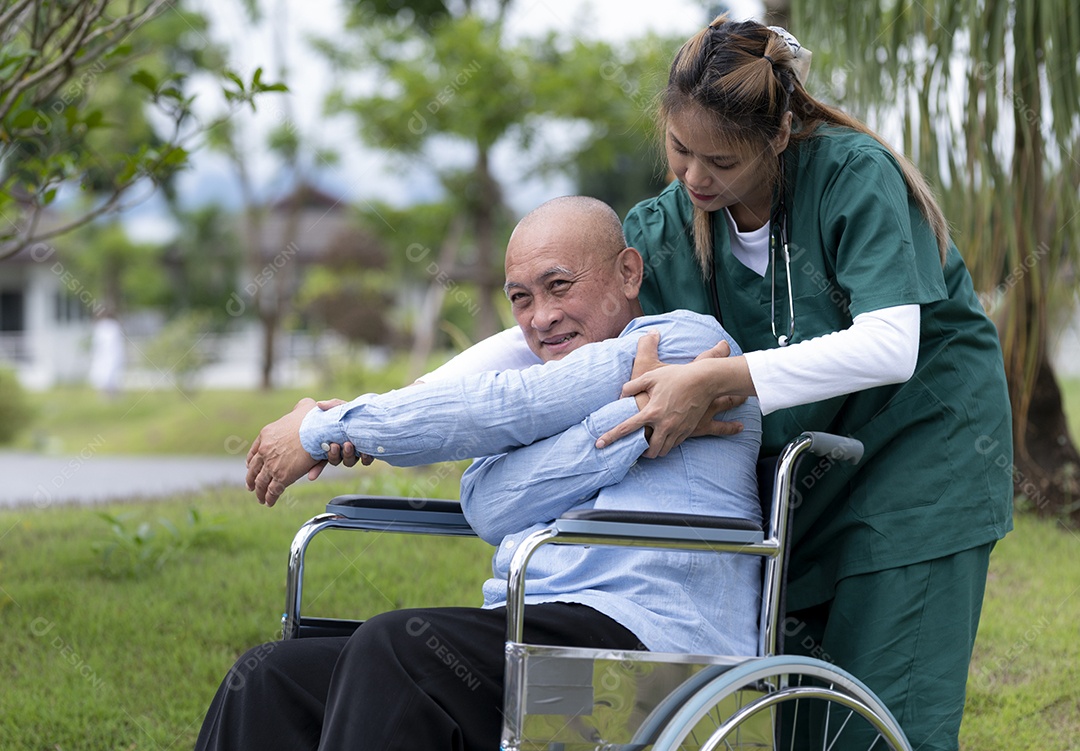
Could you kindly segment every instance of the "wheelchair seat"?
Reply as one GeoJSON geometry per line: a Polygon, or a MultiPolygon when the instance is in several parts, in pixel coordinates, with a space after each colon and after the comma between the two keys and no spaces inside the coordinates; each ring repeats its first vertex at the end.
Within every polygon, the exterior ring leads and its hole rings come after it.
{"type": "MultiPolygon", "coordinates": [[[[905,735],[885,705],[856,677],[820,659],[781,655],[779,638],[794,480],[798,462],[807,452],[839,461],[859,462],[863,450],[860,442],[822,433],[804,433],[791,441],[777,457],[764,458],[757,464],[764,525],[740,519],[649,511],[577,510],[568,512],[519,544],[511,560],[507,593],[507,623],[504,724],[501,748],[505,751],[632,751],[685,749],[876,748],[911,751],[905,735]],[[534,645],[523,643],[525,577],[529,559],[538,548],[548,544],[585,546],[602,545],[757,555],[765,559],[761,596],[759,647],[757,655],[706,655],[602,650],[534,645]]],[[[337,497],[296,533],[290,552],[283,638],[349,633],[361,622],[300,616],[304,555],[311,538],[328,528],[459,536],[474,535],[456,501],[354,495],[337,497]]]]}

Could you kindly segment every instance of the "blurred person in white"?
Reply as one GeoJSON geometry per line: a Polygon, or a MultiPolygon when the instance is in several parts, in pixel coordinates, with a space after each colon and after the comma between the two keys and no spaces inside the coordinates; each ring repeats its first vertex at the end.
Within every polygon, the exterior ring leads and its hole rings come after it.
{"type": "Polygon", "coordinates": [[[106,398],[113,399],[121,389],[125,359],[125,348],[123,331],[114,313],[108,309],[104,309],[97,315],[92,329],[91,342],[91,361],[88,377],[90,384],[106,398]]]}

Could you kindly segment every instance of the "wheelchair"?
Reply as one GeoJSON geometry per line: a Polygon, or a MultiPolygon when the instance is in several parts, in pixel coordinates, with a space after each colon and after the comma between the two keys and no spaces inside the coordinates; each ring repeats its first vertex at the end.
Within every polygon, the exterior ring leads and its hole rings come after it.
{"type": "MultiPolygon", "coordinates": [[[[790,521],[798,494],[792,482],[800,460],[809,453],[835,461],[859,462],[863,445],[849,438],[808,431],[789,442],[778,456],[758,461],[764,527],[739,519],[658,512],[621,512],[591,509],[571,511],[528,538],[513,554],[508,582],[505,687],[501,751],[638,751],[784,749],[884,749],[912,751],[902,730],[886,706],[856,677],[822,659],[781,654],[782,604],[790,521]],[[523,643],[525,576],[530,557],[540,546],[546,545],[631,546],[640,548],[757,555],[764,558],[758,655],[697,655],[559,647],[523,643]]],[[[351,495],[332,499],[324,512],[303,524],[290,548],[282,639],[348,634],[362,622],[301,615],[304,556],[312,537],[329,528],[450,536],[475,536],[456,501],[351,495]]]]}

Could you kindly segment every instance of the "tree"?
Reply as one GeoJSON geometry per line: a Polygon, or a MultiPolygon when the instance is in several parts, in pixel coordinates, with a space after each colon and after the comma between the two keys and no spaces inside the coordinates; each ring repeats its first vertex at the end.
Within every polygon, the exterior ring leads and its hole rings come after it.
{"type": "Polygon", "coordinates": [[[1059,392],[1047,354],[1051,300],[1059,293],[1076,289],[1074,269],[1080,237],[1080,72],[1076,63],[1080,44],[1080,17],[1072,0],[902,0],[894,3],[835,0],[826,13],[819,5],[796,4],[795,32],[814,52],[814,79],[825,82],[830,96],[870,111],[881,122],[901,122],[902,147],[937,184],[957,241],[1000,331],[1014,418],[1015,464],[1010,467],[1017,492],[1042,512],[1076,513],[1078,453],[1068,433],[1059,392]]]}
{"type": "Polygon", "coordinates": [[[229,314],[242,261],[242,252],[230,219],[219,205],[210,205],[192,210],[177,209],[175,213],[178,223],[184,229],[175,240],[163,249],[162,266],[167,270],[168,288],[165,297],[165,308],[170,318],[186,312],[197,312],[205,315],[215,329],[222,329],[230,318],[229,314]]]}
{"type": "Polygon", "coordinates": [[[65,247],[78,247],[64,265],[85,289],[91,292],[98,307],[116,314],[132,308],[154,308],[167,304],[169,297],[169,281],[162,259],[162,249],[150,244],[132,242],[118,221],[99,221],[73,230],[65,247]]]}
{"type": "MultiPolygon", "coordinates": [[[[192,113],[192,98],[183,91],[188,73],[217,67],[214,52],[199,33],[206,21],[164,0],[129,0],[125,4],[103,0],[74,0],[62,3],[45,0],[14,0],[0,11],[0,219],[0,260],[34,243],[45,241],[141,200],[187,165],[190,152],[217,122],[199,123],[192,113]],[[85,197],[69,215],[43,224],[43,217],[64,186],[80,186],[85,197]],[[124,118],[113,107],[118,102],[131,102],[136,95],[138,107],[124,107],[124,118]],[[160,128],[150,127],[143,109],[154,109],[160,128]],[[171,25],[164,36],[157,35],[163,25],[171,25]]],[[[259,70],[248,83],[232,72],[223,71],[223,93],[233,110],[245,105],[255,106],[255,97],[263,92],[284,90],[283,85],[262,83],[259,70]]]]}
{"type": "MultiPolygon", "coordinates": [[[[430,36],[396,19],[376,25],[374,33],[363,34],[368,66],[376,68],[387,83],[370,96],[336,97],[336,108],[355,114],[364,140],[373,145],[412,156],[424,155],[433,142],[443,141],[444,147],[472,160],[472,166],[464,175],[456,168],[445,168],[440,177],[445,182],[454,177],[476,254],[468,265],[455,264],[452,273],[457,279],[470,281],[479,288],[477,334],[485,337],[498,329],[493,297],[502,284],[497,268],[498,244],[494,231],[499,213],[506,211],[501,189],[491,171],[491,153],[496,144],[523,123],[532,110],[529,87],[524,79],[529,61],[520,50],[503,49],[500,25],[469,15],[436,22],[430,36]]],[[[455,248],[451,260],[459,256],[455,248]]]]}
{"type": "Polygon", "coordinates": [[[426,360],[447,283],[473,285],[478,291],[473,337],[487,336],[502,325],[494,304],[502,283],[501,252],[505,238],[496,235],[499,225],[512,226],[501,187],[492,169],[492,156],[497,147],[516,148],[524,173],[610,169],[628,149],[643,158],[652,139],[651,94],[641,85],[640,74],[645,68],[659,79],[673,48],[654,39],[641,44],[643,52],[620,52],[603,43],[572,40],[555,34],[512,42],[505,40],[501,18],[509,3],[500,2],[484,16],[468,2],[462,15],[454,16],[437,9],[427,16],[421,12],[391,13],[372,3],[359,3],[349,25],[360,35],[361,51],[353,55],[325,42],[321,48],[337,62],[367,71],[376,83],[361,95],[337,92],[328,103],[332,111],[353,113],[366,143],[434,165],[447,196],[461,208],[456,219],[447,225],[433,259],[442,276],[433,279],[425,309],[429,313],[419,322],[413,363],[426,360]],[[548,153],[536,148],[540,130],[564,142],[548,153]],[[445,155],[458,156],[453,164],[445,155]]]}

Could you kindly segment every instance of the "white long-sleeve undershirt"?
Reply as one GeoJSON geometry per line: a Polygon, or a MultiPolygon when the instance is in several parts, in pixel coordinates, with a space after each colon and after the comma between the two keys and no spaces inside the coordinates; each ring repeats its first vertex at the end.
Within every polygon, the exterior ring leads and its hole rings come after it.
{"type": "MultiPolygon", "coordinates": [[[[920,310],[917,304],[884,308],[855,316],[852,327],[782,348],[748,352],[745,357],[763,414],[869,388],[907,381],[913,374],[918,355],[920,327],[920,310]]],[[[766,273],[769,261],[769,225],[742,233],[725,207],[731,253],[745,266],[761,276],[766,273]]]]}
{"type": "MultiPolygon", "coordinates": [[[[873,387],[903,382],[909,379],[914,371],[919,347],[920,309],[913,304],[881,309],[856,316],[850,328],[786,347],[745,353],[745,357],[763,414],[873,387]]],[[[455,357],[446,365],[420,379],[430,381],[488,370],[518,369],[540,361],[529,349],[520,330],[516,327],[502,332],[455,357]]]]}
{"type": "Polygon", "coordinates": [[[852,326],[847,329],[780,348],[748,352],[744,355],[763,414],[869,388],[903,382],[909,379],[914,371],[919,350],[920,310],[918,305],[912,304],[881,309],[855,316],[852,326]]]}

